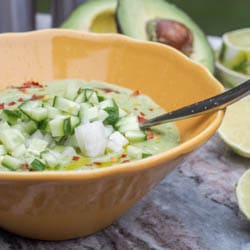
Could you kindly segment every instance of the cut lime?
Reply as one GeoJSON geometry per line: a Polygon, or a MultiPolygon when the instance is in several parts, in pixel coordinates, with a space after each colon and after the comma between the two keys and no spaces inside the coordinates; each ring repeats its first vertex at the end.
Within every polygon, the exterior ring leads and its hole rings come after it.
{"type": "Polygon", "coordinates": [[[250,75],[250,28],[244,28],[246,29],[242,29],[226,33],[223,36],[223,44],[221,49],[219,58],[222,63],[229,68],[235,71],[245,74],[250,75]]]}
{"type": "Polygon", "coordinates": [[[250,220],[250,170],[247,170],[240,178],[237,184],[236,189],[236,194],[238,202],[239,207],[242,213],[250,220]]]}
{"type": "Polygon", "coordinates": [[[226,43],[230,45],[230,47],[236,47],[239,49],[245,49],[249,51],[250,51],[250,28],[244,28],[246,29],[242,29],[230,32],[224,34],[223,39],[224,39],[226,43]]]}
{"type": "Polygon", "coordinates": [[[223,121],[218,131],[223,141],[233,149],[233,151],[242,156],[250,158],[250,96],[248,96],[233,104],[227,108],[223,121]]]}

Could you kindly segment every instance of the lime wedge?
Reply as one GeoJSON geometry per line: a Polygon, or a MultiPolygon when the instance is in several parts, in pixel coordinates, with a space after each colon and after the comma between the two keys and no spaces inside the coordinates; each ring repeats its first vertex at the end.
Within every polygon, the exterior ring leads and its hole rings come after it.
{"type": "Polygon", "coordinates": [[[248,75],[250,75],[250,28],[244,28],[246,29],[242,29],[230,32],[225,33],[222,38],[223,39],[223,43],[220,52],[219,58],[222,63],[227,67],[235,71],[248,75]]]}
{"type": "Polygon", "coordinates": [[[238,202],[239,207],[242,213],[250,220],[250,170],[247,170],[240,178],[237,184],[236,189],[236,194],[238,202]]]}
{"type": "Polygon", "coordinates": [[[233,47],[237,47],[240,49],[245,49],[250,51],[250,28],[245,28],[247,29],[242,29],[226,33],[223,37],[226,43],[233,47]]]}
{"type": "Polygon", "coordinates": [[[223,121],[218,131],[219,135],[226,144],[231,147],[233,151],[242,156],[250,158],[250,96],[248,96],[229,106],[226,111],[223,121]]]}

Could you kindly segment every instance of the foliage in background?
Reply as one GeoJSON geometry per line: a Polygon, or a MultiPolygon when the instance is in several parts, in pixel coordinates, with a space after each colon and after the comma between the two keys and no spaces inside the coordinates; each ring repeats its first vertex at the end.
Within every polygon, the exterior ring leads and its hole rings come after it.
{"type": "MultiPolygon", "coordinates": [[[[215,35],[220,35],[227,31],[233,30],[245,27],[250,27],[250,0],[209,0],[211,1],[203,0],[168,0],[181,8],[185,11],[199,24],[206,34],[215,35]]],[[[37,9],[41,12],[49,12],[50,8],[50,3],[54,0],[37,0],[37,9]]]]}

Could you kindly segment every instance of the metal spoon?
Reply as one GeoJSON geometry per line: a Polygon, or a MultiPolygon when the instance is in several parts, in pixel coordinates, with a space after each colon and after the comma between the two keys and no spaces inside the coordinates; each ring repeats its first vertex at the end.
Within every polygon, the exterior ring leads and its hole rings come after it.
{"type": "Polygon", "coordinates": [[[165,123],[184,119],[189,118],[213,111],[225,109],[229,105],[250,94],[250,79],[236,87],[224,92],[224,93],[220,94],[198,102],[181,108],[171,112],[153,118],[141,123],[140,126],[142,129],[153,126],[165,123]]]}

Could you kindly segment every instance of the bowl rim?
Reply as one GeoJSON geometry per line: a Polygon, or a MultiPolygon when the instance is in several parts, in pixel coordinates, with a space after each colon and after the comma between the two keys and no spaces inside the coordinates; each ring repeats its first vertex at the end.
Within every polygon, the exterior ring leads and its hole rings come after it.
{"type": "MultiPolygon", "coordinates": [[[[215,112],[216,116],[207,127],[194,137],[184,142],[169,150],[141,160],[118,164],[104,168],[100,168],[88,170],[78,170],[56,171],[26,172],[0,172],[0,181],[42,181],[55,181],[90,180],[110,176],[122,174],[130,174],[166,163],[171,160],[175,159],[179,156],[184,155],[188,153],[199,146],[212,136],[221,123],[224,113],[223,109],[215,112]]],[[[221,92],[225,90],[220,82],[211,74],[207,68],[200,64],[191,60],[181,53],[172,47],[148,41],[142,41],[119,34],[99,34],[67,29],[46,29],[34,31],[11,33],[6,33],[0,34],[0,39],[8,37],[12,37],[16,38],[23,37],[32,37],[38,35],[67,35],[85,38],[90,38],[104,41],[108,41],[108,40],[124,42],[132,44],[137,44],[145,46],[149,49],[160,47],[164,50],[171,50],[183,60],[204,72],[218,88],[221,92]]]]}

